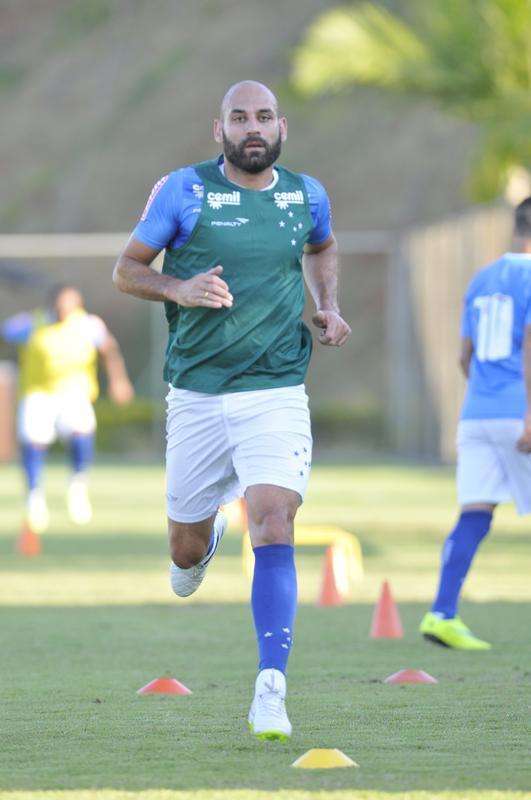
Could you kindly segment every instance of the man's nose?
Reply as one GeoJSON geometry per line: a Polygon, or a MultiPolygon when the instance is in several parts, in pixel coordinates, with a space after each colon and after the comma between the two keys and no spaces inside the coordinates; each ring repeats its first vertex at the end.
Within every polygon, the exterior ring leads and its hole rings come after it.
{"type": "Polygon", "coordinates": [[[257,119],[249,119],[246,126],[246,133],[248,137],[251,134],[261,135],[261,126],[257,119]]]}

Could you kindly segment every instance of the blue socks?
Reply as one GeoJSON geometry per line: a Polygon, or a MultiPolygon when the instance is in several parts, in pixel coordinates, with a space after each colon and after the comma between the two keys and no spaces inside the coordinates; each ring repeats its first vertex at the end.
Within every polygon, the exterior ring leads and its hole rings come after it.
{"type": "Polygon", "coordinates": [[[275,668],[285,673],[289,654],[293,641],[293,630],[297,601],[297,582],[294,558],[294,549],[291,545],[275,544],[254,548],[255,562],[251,601],[259,652],[259,669],[275,668]]]}
{"type": "Polygon", "coordinates": [[[93,433],[90,434],[75,434],[70,437],[70,454],[74,473],[84,472],[91,463],[93,459],[94,449],[94,441],[95,437],[93,433]]]}
{"type": "MultiPolygon", "coordinates": [[[[28,488],[31,491],[39,486],[41,476],[44,464],[47,448],[27,442],[21,445],[22,464],[26,477],[28,488]]],[[[94,450],[94,434],[83,435],[79,434],[74,434],[70,440],[70,452],[73,469],[75,473],[83,472],[92,462],[94,450]]]]}
{"type": "Polygon", "coordinates": [[[29,491],[33,490],[39,486],[41,474],[43,469],[46,452],[46,448],[41,446],[25,442],[21,447],[22,463],[26,478],[29,491]]]}
{"type": "Polygon", "coordinates": [[[475,554],[482,540],[488,532],[492,521],[492,513],[485,511],[467,511],[462,513],[454,529],[446,540],[443,550],[439,589],[431,610],[442,615],[446,619],[456,617],[458,600],[462,585],[467,574],[475,554]]]}

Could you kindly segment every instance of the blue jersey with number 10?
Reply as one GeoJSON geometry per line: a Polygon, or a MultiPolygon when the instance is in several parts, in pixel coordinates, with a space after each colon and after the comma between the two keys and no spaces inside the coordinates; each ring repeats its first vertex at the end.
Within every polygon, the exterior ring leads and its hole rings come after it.
{"type": "Polygon", "coordinates": [[[500,259],[479,272],[473,279],[466,294],[462,322],[462,336],[472,339],[473,349],[467,391],[461,415],[461,419],[512,418],[521,418],[525,415],[527,403],[523,367],[523,348],[526,325],[531,324],[531,255],[508,253],[500,259]]]}

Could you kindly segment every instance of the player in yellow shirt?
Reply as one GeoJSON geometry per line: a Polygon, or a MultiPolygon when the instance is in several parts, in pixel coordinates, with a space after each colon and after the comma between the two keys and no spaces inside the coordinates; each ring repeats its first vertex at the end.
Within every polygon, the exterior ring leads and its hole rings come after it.
{"type": "Polygon", "coordinates": [[[90,522],[92,513],[87,484],[87,470],[92,460],[96,422],[93,406],[99,392],[97,373],[98,354],[102,359],[108,377],[108,392],[114,403],[125,404],[135,396],[118,343],[100,318],[87,312],[80,291],[72,285],[61,285],[50,293],[50,311],[19,314],[5,321],[0,330],[5,340],[19,347],[20,376],[19,385],[18,435],[28,490],[27,501],[27,517],[30,525],[37,533],[45,530],[49,522],[49,514],[41,480],[46,450],[58,436],[68,442],[73,470],[67,497],[69,515],[74,523],[83,524],[90,522]]]}

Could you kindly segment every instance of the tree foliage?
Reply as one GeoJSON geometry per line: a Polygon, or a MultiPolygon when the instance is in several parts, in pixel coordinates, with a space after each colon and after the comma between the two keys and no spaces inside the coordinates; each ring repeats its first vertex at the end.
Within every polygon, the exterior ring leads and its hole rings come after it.
{"type": "Polygon", "coordinates": [[[406,18],[370,1],[338,8],[320,15],[308,31],[294,58],[293,75],[294,84],[302,93],[310,95],[326,91],[338,91],[354,83],[436,100],[447,111],[480,126],[482,144],[471,179],[473,194],[480,199],[491,199],[503,189],[510,170],[518,166],[531,169],[531,0],[408,0],[406,18]]]}

